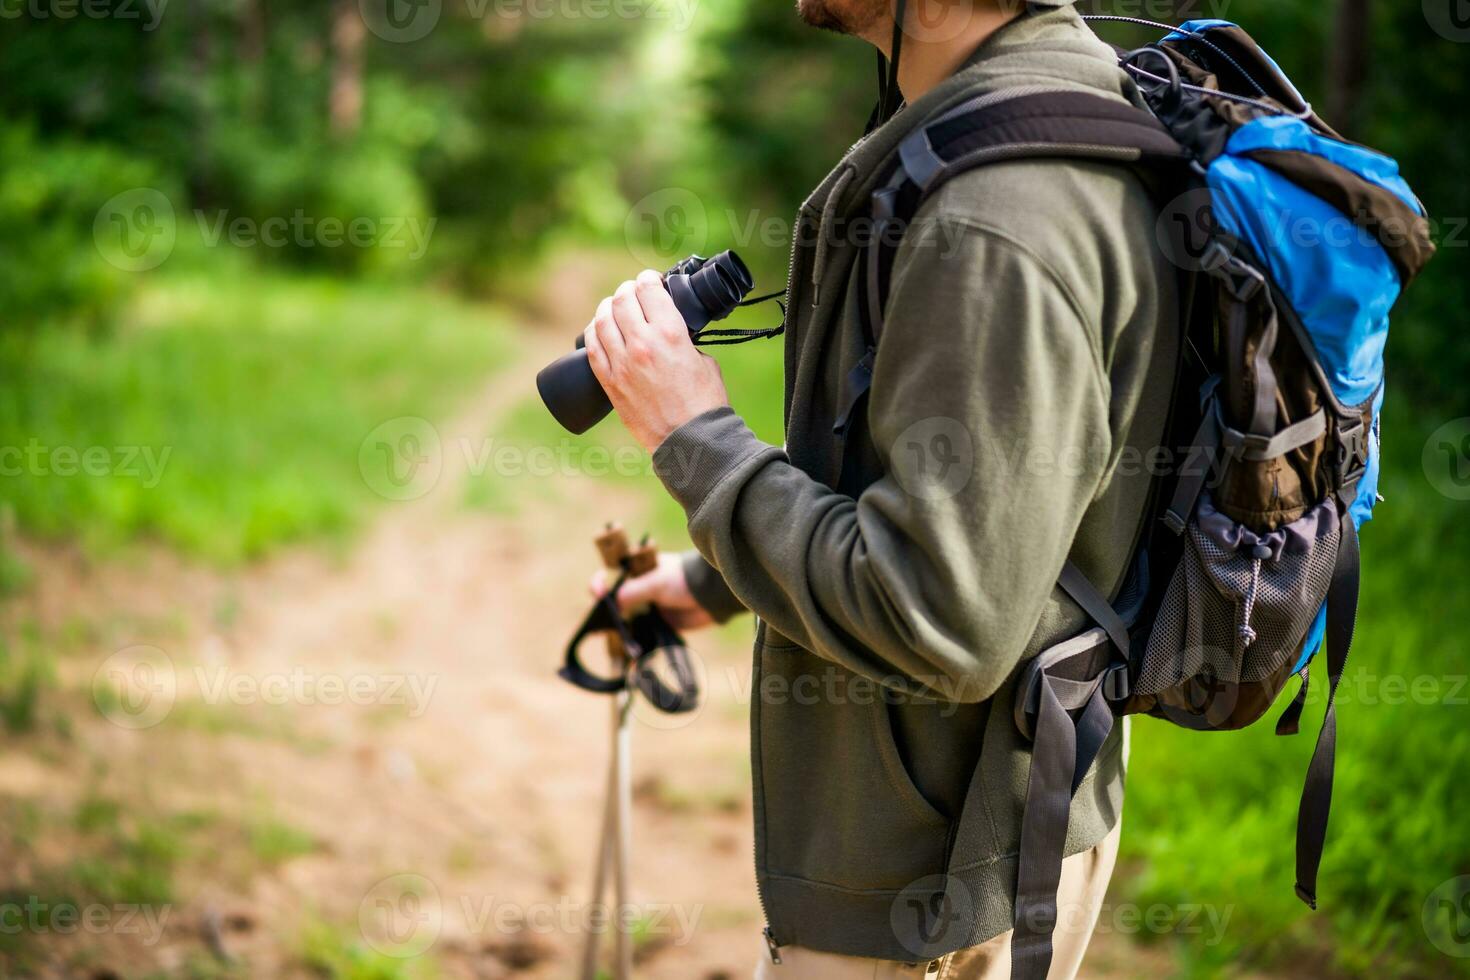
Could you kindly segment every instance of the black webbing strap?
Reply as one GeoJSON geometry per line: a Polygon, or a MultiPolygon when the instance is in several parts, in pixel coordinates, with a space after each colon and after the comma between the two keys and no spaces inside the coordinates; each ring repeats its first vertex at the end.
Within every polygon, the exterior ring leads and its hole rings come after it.
{"type": "Polygon", "coordinates": [[[1301,683],[1296,695],[1278,719],[1275,731],[1278,736],[1289,736],[1298,734],[1300,720],[1310,688],[1310,673],[1309,668],[1303,668],[1299,673],[1301,683]]]}
{"type": "Polygon", "coordinates": [[[1057,899],[1072,798],[1113,728],[1114,715],[1105,695],[1106,671],[1087,683],[1052,675],[1057,666],[1039,668],[1036,684],[1039,701],[1033,732],[1032,756],[1021,830],[1011,950],[1013,980],[1046,980],[1053,952],[1052,938],[1058,919],[1057,899]]]}
{"type": "Polygon", "coordinates": [[[1343,508],[1342,530],[1337,560],[1327,598],[1326,645],[1329,689],[1324,719],[1307,773],[1298,815],[1296,850],[1296,894],[1315,911],[1317,905],[1317,876],[1325,842],[1333,788],[1336,739],[1335,696],[1344,671],[1354,632],[1358,600],[1360,573],[1358,536],[1346,503],[1343,508]]]}

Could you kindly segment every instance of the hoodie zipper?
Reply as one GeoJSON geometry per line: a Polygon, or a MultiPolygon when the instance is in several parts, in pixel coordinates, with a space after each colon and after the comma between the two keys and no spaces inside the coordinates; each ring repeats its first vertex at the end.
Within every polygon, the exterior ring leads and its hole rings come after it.
{"type": "MultiPolygon", "coordinates": [[[[756,890],[763,923],[762,935],[765,941],[773,963],[779,965],[781,961],[779,950],[780,945],[770,924],[770,917],[760,879],[759,842],[757,838],[759,831],[758,826],[752,838],[752,861],[756,874],[756,890]]],[[[757,616],[756,624],[755,655],[753,669],[756,674],[753,678],[752,693],[754,698],[760,698],[759,690],[761,681],[760,670],[760,653],[764,643],[766,632],[766,623],[757,616]]],[[[753,711],[759,712],[759,700],[753,702],[753,711]]],[[[758,725],[760,719],[756,718],[752,722],[758,725]]],[[[753,745],[752,750],[758,753],[758,749],[753,745]]],[[[793,272],[794,270],[794,248],[793,250],[793,272]]],[[[755,787],[755,791],[759,793],[759,787],[755,787]]]]}

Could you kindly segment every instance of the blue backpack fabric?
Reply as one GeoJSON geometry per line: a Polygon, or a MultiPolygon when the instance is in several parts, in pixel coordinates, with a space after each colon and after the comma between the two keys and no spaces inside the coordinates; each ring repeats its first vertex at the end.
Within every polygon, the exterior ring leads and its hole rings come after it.
{"type": "Polygon", "coordinates": [[[1296,893],[1313,908],[1330,807],[1336,736],[1335,695],[1352,641],[1358,599],[1358,533],[1378,502],[1379,428],[1389,314],[1399,296],[1433,254],[1427,216],[1390,157],[1344,139],[1321,120],[1272,59],[1235,23],[1202,19],[1171,28],[1154,44],[1118,55],[1140,90],[1137,106],[1078,92],[1028,90],[1003,99],[988,95],[956,107],[908,135],[872,199],[873,233],[861,271],[869,350],[849,374],[839,434],[845,440],[873,375],[892,265],[902,233],[929,195],[954,176],[993,162],[1036,157],[1110,161],[1136,170],[1160,200],[1159,245],[1180,269],[1184,302],[1177,385],[1165,441],[1177,464],[1158,477],[1131,572],[1117,595],[1105,596],[1070,562],[1060,571],[1058,588],[1084,610],[1094,625],[1029,661],[1015,696],[1015,722],[1033,745],[1017,872],[1012,976],[1045,980],[1057,914],[1056,899],[1071,799],[1119,717],[1142,712],[1197,731],[1232,731],[1263,719],[1294,676],[1301,686],[1276,722],[1279,735],[1297,733],[1313,658],[1325,649],[1329,690],[1324,721],[1305,780],[1297,827],[1296,893]]]}

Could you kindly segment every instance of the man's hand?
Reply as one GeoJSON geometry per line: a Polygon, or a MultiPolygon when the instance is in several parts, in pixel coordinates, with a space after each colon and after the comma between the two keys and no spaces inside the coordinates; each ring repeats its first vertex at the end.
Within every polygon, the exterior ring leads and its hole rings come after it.
{"type": "Polygon", "coordinates": [[[611,297],[603,300],[585,334],[585,344],[593,372],[603,386],[624,425],[647,451],[653,452],[673,431],[702,412],[730,403],[717,363],[694,347],[685,324],[656,271],[646,270],[634,281],[624,282],[611,297]]]}
{"type": "MultiPolygon", "coordinates": [[[[618,592],[619,606],[625,613],[649,603],[656,605],[673,627],[682,630],[697,629],[713,625],[714,621],[711,615],[699,605],[689,590],[684,572],[682,556],[675,554],[660,554],[656,568],[644,575],[626,580],[618,592]]],[[[600,569],[590,580],[589,589],[594,597],[602,597],[610,587],[613,576],[608,569],[600,569]]]]}

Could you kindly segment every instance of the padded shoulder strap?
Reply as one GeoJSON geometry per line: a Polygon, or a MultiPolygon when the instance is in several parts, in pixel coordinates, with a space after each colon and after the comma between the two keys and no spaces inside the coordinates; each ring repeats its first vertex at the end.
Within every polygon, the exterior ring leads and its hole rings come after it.
{"type": "Polygon", "coordinates": [[[1127,165],[1158,163],[1176,166],[1187,160],[1187,153],[1150,112],[1104,96],[1075,91],[1020,89],[985,94],[956,107],[911,133],[901,144],[889,177],[873,195],[872,207],[875,227],[865,266],[867,305],[866,327],[870,346],[876,346],[881,330],[892,262],[900,239],[924,200],[954,176],[987,164],[1014,159],[1053,157],[1112,161],[1127,165]]]}

